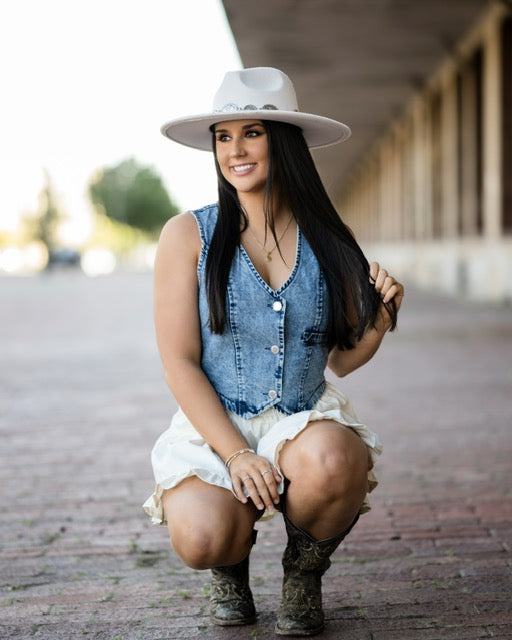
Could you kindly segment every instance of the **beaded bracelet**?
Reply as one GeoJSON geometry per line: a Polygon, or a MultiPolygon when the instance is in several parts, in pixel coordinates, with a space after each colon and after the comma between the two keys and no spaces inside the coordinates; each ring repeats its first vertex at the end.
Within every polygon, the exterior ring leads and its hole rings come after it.
{"type": "Polygon", "coordinates": [[[233,461],[236,458],[240,455],[244,454],[245,453],[255,453],[253,449],[249,448],[246,448],[239,450],[229,456],[227,460],[225,462],[225,466],[229,469],[230,465],[233,461]]]}

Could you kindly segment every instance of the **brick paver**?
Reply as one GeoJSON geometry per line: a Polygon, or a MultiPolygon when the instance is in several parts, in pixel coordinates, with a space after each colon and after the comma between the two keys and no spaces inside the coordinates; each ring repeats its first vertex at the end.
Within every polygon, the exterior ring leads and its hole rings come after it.
{"type": "MultiPolygon", "coordinates": [[[[239,639],[272,637],[281,579],[280,557],[285,540],[280,516],[259,525],[260,535],[252,556],[252,583],[259,612],[258,624],[244,628],[221,629],[210,625],[207,616],[208,573],[185,569],[168,548],[165,528],[150,525],[139,507],[153,486],[148,454],[155,438],[163,430],[175,406],[164,385],[151,323],[151,275],[126,273],[93,280],[76,273],[61,273],[34,278],[0,279],[0,431],[1,435],[0,586],[0,638],[155,640],[171,638],[239,639]]],[[[353,399],[361,418],[380,433],[386,448],[378,470],[382,481],[372,500],[373,508],[335,554],[324,584],[327,640],[471,640],[479,638],[512,639],[512,309],[471,304],[408,291],[397,334],[388,337],[374,361],[339,384],[353,399]]]]}

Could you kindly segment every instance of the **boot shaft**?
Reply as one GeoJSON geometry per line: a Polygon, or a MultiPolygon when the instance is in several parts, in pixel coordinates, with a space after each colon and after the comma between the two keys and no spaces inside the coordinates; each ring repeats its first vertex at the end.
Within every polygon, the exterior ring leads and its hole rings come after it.
{"type": "Polygon", "coordinates": [[[348,529],[330,538],[319,541],[293,523],[283,510],[283,516],[288,537],[288,544],[283,555],[283,567],[285,571],[294,569],[303,572],[312,572],[317,573],[321,576],[331,566],[330,557],[332,554],[357,522],[358,515],[348,529]]]}
{"type": "MultiPolygon", "coordinates": [[[[250,624],[254,622],[256,615],[253,598],[249,584],[249,553],[246,558],[234,565],[216,567],[211,569],[210,615],[211,619],[215,624],[223,626],[230,626],[250,624]]],[[[252,545],[256,540],[257,530],[252,532],[252,545]]]]}
{"type": "Polygon", "coordinates": [[[329,539],[318,541],[294,524],[288,517],[283,508],[283,515],[288,536],[288,543],[284,553],[282,562],[284,571],[282,591],[282,599],[275,630],[278,635],[295,636],[311,636],[321,632],[324,627],[324,615],[322,607],[321,581],[323,575],[330,565],[330,557],[357,521],[357,517],[347,530],[329,539]]]}

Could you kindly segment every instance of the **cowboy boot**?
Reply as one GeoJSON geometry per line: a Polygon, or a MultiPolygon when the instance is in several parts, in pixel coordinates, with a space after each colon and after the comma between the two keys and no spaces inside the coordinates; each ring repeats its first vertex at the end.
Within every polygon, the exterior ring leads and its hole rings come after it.
{"type": "Polygon", "coordinates": [[[321,579],[331,563],[329,558],[355,524],[358,516],[347,530],[335,536],[322,541],[318,541],[297,526],[291,521],[283,510],[283,515],[288,536],[288,543],[283,555],[282,563],[284,571],[281,605],[278,614],[275,630],[277,635],[298,636],[311,636],[320,633],[324,628],[324,614],[322,608],[321,579]]]}
{"type": "MultiPolygon", "coordinates": [[[[249,553],[246,558],[234,565],[211,568],[212,575],[210,599],[210,617],[213,623],[222,626],[231,626],[253,624],[257,618],[252,594],[249,585],[249,553]]],[[[256,542],[257,531],[253,530],[252,544],[256,542]]]]}

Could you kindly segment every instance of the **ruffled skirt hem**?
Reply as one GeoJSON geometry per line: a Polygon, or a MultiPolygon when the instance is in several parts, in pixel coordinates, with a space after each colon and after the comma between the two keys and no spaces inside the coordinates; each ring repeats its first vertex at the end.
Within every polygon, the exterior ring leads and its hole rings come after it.
{"type": "MultiPolygon", "coordinates": [[[[155,491],[144,503],[143,508],[155,524],[165,524],[166,520],[163,508],[162,497],[164,491],[174,487],[187,478],[195,476],[207,483],[233,491],[229,473],[220,457],[214,452],[190,423],[180,408],[173,418],[170,426],[158,439],[152,451],[152,462],[156,483],[155,491]]],[[[248,420],[241,418],[235,414],[228,414],[247,440],[249,446],[272,463],[279,469],[279,455],[284,445],[288,440],[292,440],[312,422],[322,420],[332,420],[355,431],[366,444],[373,465],[382,451],[382,446],[376,433],[359,421],[349,400],[344,394],[331,384],[327,382],[326,390],[312,409],[287,416],[274,409],[269,409],[259,416],[248,420]]],[[[379,483],[372,468],[368,473],[368,493],[359,512],[364,513],[370,510],[368,495],[379,483]]],[[[284,491],[284,482],[279,487],[280,494],[284,491]]],[[[268,518],[273,516],[265,512],[262,519],[268,518]]]]}

